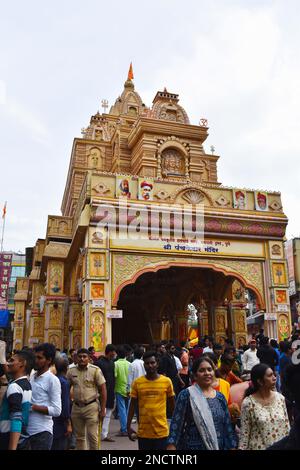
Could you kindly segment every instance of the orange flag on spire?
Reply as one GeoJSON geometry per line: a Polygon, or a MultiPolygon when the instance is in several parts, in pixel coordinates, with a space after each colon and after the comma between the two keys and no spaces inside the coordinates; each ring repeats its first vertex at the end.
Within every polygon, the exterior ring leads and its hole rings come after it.
{"type": "Polygon", "coordinates": [[[2,217],[4,219],[6,215],[6,210],[7,202],[5,202],[5,204],[3,208],[3,212],[2,217]]]}
{"type": "Polygon", "coordinates": [[[127,80],[131,80],[134,79],[132,64],[132,63],[131,61],[128,73],[128,77],[127,80]]]}

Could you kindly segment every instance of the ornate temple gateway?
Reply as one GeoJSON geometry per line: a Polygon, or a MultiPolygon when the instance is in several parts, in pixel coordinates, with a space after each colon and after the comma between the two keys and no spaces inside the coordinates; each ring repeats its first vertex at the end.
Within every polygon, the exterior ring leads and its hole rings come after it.
{"type": "Polygon", "coordinates": [[[291,327],[287,272],[283,243],[287,221],[282,209],[280,193],[276,192],[222,186],[217,177],[217,154],[206,154],[203,145],[208,135],[207,120],[201,119],[199,125],[192,125],[185,110],[180,106],[178,95],[164,90],[156,93],[151,109],[146,106],[136,91],[130,73],[121,94],[109,112],[92,116],[88,127],[82,130],[82,137],[74,139],[60,216],[48,215],[46,238],[38,239],[34,248],[33,266],[29,278],[18,278],[15,299],[14,348],[48,341],[60,348],[94,345],[96,351],[103,351],[106,343],[136,342],[150,344],[163,338],[187,339],[188,335],[188,306],[193,305],[197,315],[198,334],[213,334],[220,343],[229,335],[239,345],[247,342],[247,317],[250,305],[263,315],[265,333],[280,340],[289,336],[291,327]],[[189,233],[175,231],[174,215],[184,213],[192,220],[189,233]],[[192,239],[196,213],[200,214],[205,236],[192,239]],[[134,227],[137,234],[144,227],[143,237],[128,236],[128,227],[134,227]],[[164,217],[169,220],[169,236],[163,231],[164,217]],[[119,316],[115,310],[122,311],[122,318],[112,318],[119,316]]]}

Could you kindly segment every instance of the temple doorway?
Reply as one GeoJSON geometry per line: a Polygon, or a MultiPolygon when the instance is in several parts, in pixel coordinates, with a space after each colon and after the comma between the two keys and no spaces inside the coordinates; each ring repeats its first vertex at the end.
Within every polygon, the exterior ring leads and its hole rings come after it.
{"type": "MultiPolygon", "coordinates": [[[[120,293],[117,308],[123,310],[123,319],[112,319],[112,340],[114,344],[130,343],[128,344],[141,343],[151,345],[163,339],[186,340],[194,328],[193,337],[197,334],[201,336],[206,334],[213,335],[219,341],[223,342],[226,337],[231,337],[237,328],[232,319],[232,300],[240,310],[245,308],[244,287],[233,275],[227,275],[212,268],[200,267],[175,267],[175,266],[153,272],[147,272],[140,275],[135,282],[124,287],[120,293]],[[194,324],[191,317],[190,306],[194,306],[194,324]]],[[[242,326],[240,319],[240,332],[246,333],[246,320],[242,326]]]]}

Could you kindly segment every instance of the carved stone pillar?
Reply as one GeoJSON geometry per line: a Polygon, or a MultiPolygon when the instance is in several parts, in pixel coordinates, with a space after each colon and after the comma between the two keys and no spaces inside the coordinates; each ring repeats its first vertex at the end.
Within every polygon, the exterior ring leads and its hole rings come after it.
{"type": "Polygon", "coordinates": [[[215,308],[215,329],[214,336],[216,340],[217,343],[223,344],[224,342],[224,338],[228,337],[226,332],[228,324],[227,323],[227,307],[222,306],[218,306],[216,307],[215,308]]]}
{"type": "Polygon", "coordinates": [[[202,337],[209,334],[209,329],[208,316],[208,312],[205,308],[202,313],[201,315],[200,326],[200,337],[202,337]]]}
{"type": "Polygon", "coordinates": [[[45,341],[54,344],[56,348],[63,349],[64,324],[64,298],[56,299],[49,298],[51,299],[47,299],[45,309],[45,341]]]}
{"type": "Polygon", "coordinates": [[[247,344],[247,333],[246,312],[245,307],[246,305],[245,290],[239,281],[235,280],[232,285],[231,290],[232,295],[231,308],[232,334],[234,343],[237,348],[243,345],[247,344]]]}
{"type": "Polygon", "coordinates": [[[68,329],[70,333],[70,347],[76,349],[77,349],[83,346],[82,339],[82,332],[84,316],[82,305],[78,300],[71,300],[69,310],[69,322],[68,329]]]}
{"type": "Polygon", "coordinates": [[[13,348],[16,349],[21,349],[24,345],[24,336],[25,314],[25,302],[17,301],[15,301],[15,306],[14,325],[13,344],[13,348]]]}
{"type": "Polygon", "coordinates": [[[30,337],[29,341],[29,345],[32,347],[36,346],[37,344],[45,342],[45,317],[44,313],[41,313],[37,310],[32,310],[30,315],[29,326],[30,337]]]}

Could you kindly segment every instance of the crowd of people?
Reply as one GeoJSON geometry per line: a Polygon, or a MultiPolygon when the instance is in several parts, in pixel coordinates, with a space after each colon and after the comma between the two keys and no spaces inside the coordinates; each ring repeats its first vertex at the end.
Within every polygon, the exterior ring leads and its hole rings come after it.
{"type": "Polygon", "coordinates": [[[237,450],[300,449],[300,359],[300,348],[298,361],[291,360],[297,353],[298,332],[288,341],[277,342],[266,337],[262,330],[257,337],[253,337],[247,346],[237,349],[229,338],[222,344],[217,344],[212,337],[207,336],[191,349],[189,339],[178,344],[174,341],[163,341],[155,345],[118,345],[108,344],[103,355],[96,354],[93,347],[60,352],[50,343],[40,344],[33,349],[25,347],[10,354],[4,354],[3,341],[0,348],[0,449],[17,450],[52,450],[83,449],[98,450],[101,446],[101,441],[114,442],[117,437],[126,437],[133,441],[137,440],[139,450],[237,450]],[[113,437],[110,432],[110,421],[113,416],[120,421],[120,431],[113,437]]]}

